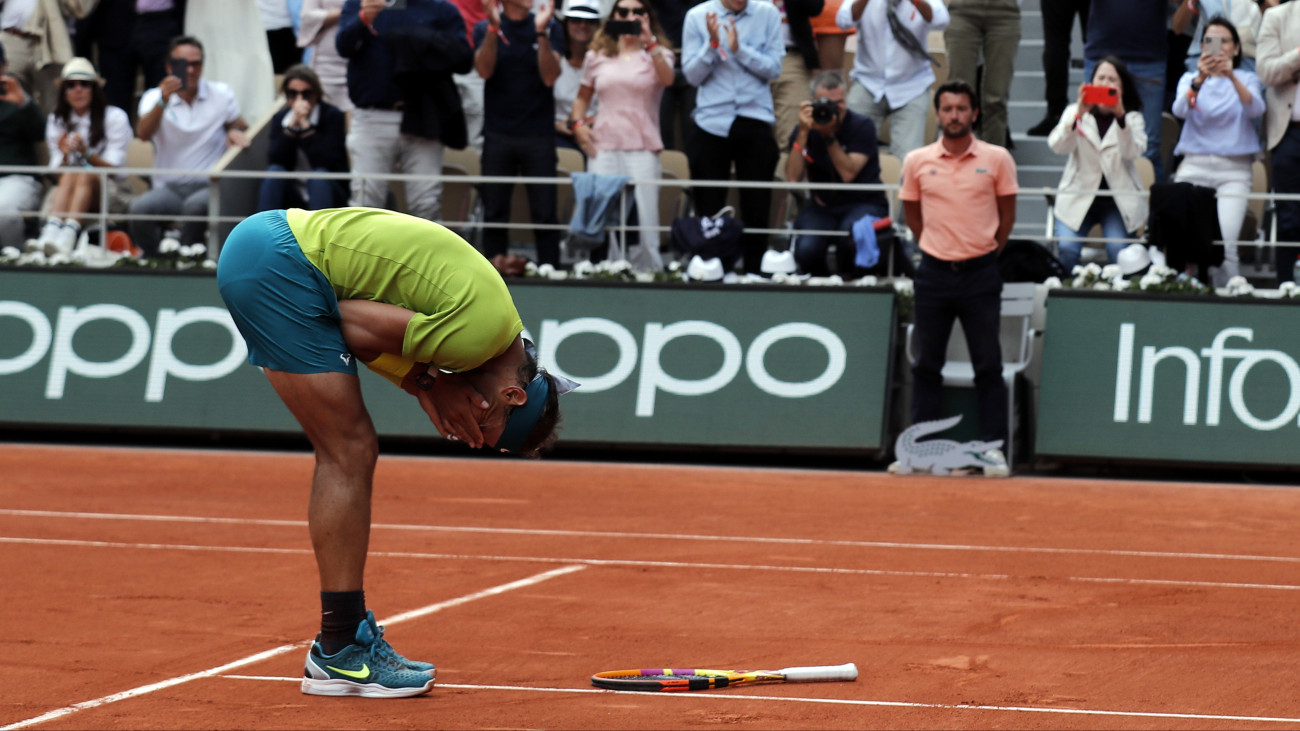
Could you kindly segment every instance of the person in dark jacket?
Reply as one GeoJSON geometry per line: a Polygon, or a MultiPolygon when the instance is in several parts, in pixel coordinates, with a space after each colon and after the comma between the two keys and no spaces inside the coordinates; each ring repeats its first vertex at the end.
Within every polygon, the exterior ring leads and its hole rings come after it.
{"type": "MultiPolygon", "coordinates": [[[[323,87],[315,71],[302,63],[286,69],[281,88],[287,104],[271,120],[267,171],[278,172],[304,170],[335,173],[347,172],[349,167],[345,144],[346,122],[344,113],[336,107],[323,101],[323,87]]],[[[348,184],[345,180],[313,178],[303,181],[280,177],[263,179],[259,194],[258,211],[286,208],[303,208],[315,210],[346,205],[348,198],[348,184]]]]}
{"type": "Polygon", "coordinates": [[[369,176],[396,172],[421,176],[403,183],[409,214],[430,220],[440,219],[442,186],[440,180],[444,147],[463,149],[467,143],[464,116],[452,74],[470,72],[474,58],[459,10],[447,0],[408,0],[401,9],[384,0],[347,0],[342,8],[335,45],[340,55],[348,60],[347,77],[349,96],[355,106],[346,142],[356,176],[351,184],[351,206],[383,207],[390,187],[387,180],[369,176]]]}

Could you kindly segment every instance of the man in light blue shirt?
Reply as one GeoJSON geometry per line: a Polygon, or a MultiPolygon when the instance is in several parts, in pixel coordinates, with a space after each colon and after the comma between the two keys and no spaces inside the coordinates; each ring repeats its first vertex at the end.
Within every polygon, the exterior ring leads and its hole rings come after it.
{"type": "MultiPolygon", "coordinates": [[[[694,180],[728,180],[733,162],[737,180],[770,181],[774,178],[779,152],[773,136],[774,107],[769,83],[779,75],[785,51],[778,9],[763,0],[707,0],[688,11],[683,24],[682,69],[687,81],[698,89],[693,119],[697,128],[687,144],[691,175],[694,180]]],[[[759,187],[740,190],[740,216],[747,228],[769,228],[770,191],[759,187]]],[[[698,214],[713,215],[725,204],[727,189],[719,187],[698,187],[693,190],[698,214]]],[[[744,269],[756,274],[767,243],[766,234],[745,234],[744,269]]]]}

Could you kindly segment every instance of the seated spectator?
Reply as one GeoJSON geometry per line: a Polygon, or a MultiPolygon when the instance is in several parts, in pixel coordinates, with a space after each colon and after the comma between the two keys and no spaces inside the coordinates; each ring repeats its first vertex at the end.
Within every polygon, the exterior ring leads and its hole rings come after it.
{"type": "MultiPolygon", "coordinates": [[[[308,66],[300,64],[291,67],[286,71],[281,88],[287,103],[271,120],[268,156],[268,171],[303,171],[341,173],[348,171],[348,159],[345,145],[346,121],[344,113],[336,107],[322,100],[323,91],[319,78],[308,66]]],[[[340,179],[309,179],[304,183],[286,178],[268,178],[262,181],[259,196],[259,211],[286,208],[303,208],[314,210],[346,205],[348,198],[348,182],[340,179]]]]}
{"type": "MultiPolygon", "coordinates": [[[[599,3],[594,0],[573,0],[569,5],[563,24],[564,34],[563,61],[561,65],[561,72],[554,85],[556,132],[556,146],[571,149],[581,149],[574,138],[574,131],[570,124],[573,104],[582,82],[582,70],[585,57],[600,23],[599,3]]],[[[596,105],[594,99],[587,112],[588,117],[596,115],[596,105]]]]}
{"type": "MultiPolygon", "coordinates": [[[[1048,137],[1048,144],[1055,153],[1068,156],[1053,209],[1060,261],[1068,273],[1079,263],[1082,246],[1081,237],[1086,237],[1094,225],[1100,224],[1105,238],[1118,239],[1133,237],[1147,217],[1148,207],[1145,195],[1096,196],[1096,190],[1145,191],[1135,162],[1146,150],[1145,122],[1141,111],[1142,103],[1135,81],[1124,62],[1114,56],[1107,56],[1096,65],[1090,84],[1116,89],[1115,104],[1111,106],[1087,103],[1083,84],[1079,86],[1077,102],[1066,107],[1048,137]]],[[[1119,252],[1127,246],[1126,242],[1109,240],[1106,244],[1109,261],[1117,264],[1119,252]]]]}
{"type": "Polygon", "coordinates": [[[347,92],[347,61],[339,55],[335,43],[343,0],[303,0],[301,11],[301,27],[297,44],[311,54],[308,64],[318,76],[324,92],[323,99],[346,113],[352,110],[353,106],[347,92]]]}
{"type": "MultiPolygon", "coordinates": [[[[185,66],[184,79],[170,73],[157,86],[144,92],[139,105],[137,137],[154,143],[156,168],[195,171],[181,174],[163,173],[152,175],[152,188],[134,201],[129,208],[132,215],[164,217],[177,215],[204,216],[208,213],[210,179],[201,173],[216,164],[229,146],[247,147],[249,142],[245,132],[248,126],[241,116],[240,107],[230,87],[223,83],[201,79],[205,54],[201,42],[193,36],[181,36],[170,42],[169,67],[174,72],[185,66]]],[[[148,257],[159,254],[163,221],[138,219],[129,223],[132,242],[148,257]]],[[[181,227],[181,243],[187,245],[204,242],[206,221],[185,221],[181,227]]]]}
{"type": "MultiPolygon", "coordinates": [[[[0,165],[37,165],[35,146],[43,138],[43,113],[16,78],[8,75],[4,49],[0,46],[0,110],[0,165]]],[[[18,212],[36,210],[40,204],[43,184],[34,175],[13,173],[0,175],[0,247],[23,245],[25,222],[18,212]]]]}
{"type": "Polygon", "coordinates": [[[930,87],[936,80],[932,58],[928,52],[929,32],[946,29],[950,16],[943,0],[919,0],[913,5],[903,5],[891,0],[869,3],[865,0],[846,0],[840,7],[836,20],[840,28],[859,30],[847,106],[857,114],[871,117],[878,131],[888,119],[891,127],[889,151],[901,160],[911,151],[929,143],[925,136],[930,99],[930,87]]]}
{"type": "Polygon", "coordinates": [[[346,142],[356,176],[351,185],[352,206],[385,207],[390,188],[388,180],[371,176],[395,172],[421,176],[404,182],[408,214],[436,222],[441,216],[443,154],[446,147],[463,150],[468,140],[465,118],[452,74],[470,70],[472,56],[462,17],[454,5],[444,0],[409,0],[403,8],[390,7],[386,0],[348,0],[343,8],[335,46],[348,61],[347,75],[350,98],[356,106],[346,142]]]}
{"type": "MultiPolygon", "coordinates": [[[[871,119],[847,109],[845,86],[839,72],[821,72],[812,81],[812,99],[801,103],[797,128],[791,133],[786,172],[787,181],[798,182],[807,179],[814,183],[844,183],[881,184],[876,128],[871,119]],[[814,106],[824,99],[836,105],[833,116],[825,120],[826,109],[814,106]]],[[[828,190],[812,189],[809,200],[794,222],[795,229],[851,231],[856,223],[865,216],[888,217],[888,203],[884,191],[828,190]]],[[[794,244],[795,260],[803,272],[816,276],[828,276],[827,251],[832,242],[836,244],[836,257],[839,273],[848,275],[855,271],[856,246],[852,238],[797,233],[794,244]]]]}
{"type": "Polygon", "coordinates": [[[1224,193],[1249,193],[1252,187],[1254,158],[1262,149],[1253,121],[1265,112],[1264,89],[1256,73],[1239,68],[1242,58],[1238,33],[1232,22],[1217,16],[1207,23],[1202,43],[1215,36],[1222,45],[1219,55],[1202,52],[1196,71],[1189,71],[1180,79],[1173,106],[1174,115],[1185,120],[1175,154],[1184,156],[1173,180],[1214,188],[1218,194],[1217,202],[1221,239],[1224,243],[1224,263],[1214,281],[1217,287],[1239,273],[1237,242],[1249,201],[1243,197],[1224,197],[1224,193]]]}
{"type": "MultiPolygon", "coordinates": [[[[531,0],[483,0],[487,18],[474,26],[475,67],[485,81],[484,144],[480,170],[484,176],[554,177],[556,173],[557,159],[554,128],[555,108],[553,85],[559,76],[563,62],[557,49],[564,43],[560,24],[552,18],[554,7],[550,0],[542,0],[534,13],[531,0]]],[[[554,184],[527,184],[526,189],[532,223],[539,226],[535,231],[538,264],[560,265],[560,229],[541,227],[557,225],[557,191],[554,184]]],[[[485,223],[505,223],[509,222],[513,183],[491,183],[482,185],[485,223]]],[[[506,228],[484,228],[483,252],[489,259],[508,251],[509,237],[506,228]]]]}
{"type": "MultiPolygon", "coordinates": [[[[1287,2],[1264,12],[1257,47],[1258,74],[1262,82],[1268,85],[1266,95],[1267,117],[1265,128],[1267,145],[1271,152],[1272,183],[1275,193],[1300,194],[1300,107],[1294,104],[1297,93],[1297,81],[1300,76],[1300,3],[1287,2]]],[[[1300,200],[1276,200],[1277,240],[1289,242],[1300,241],[1300,200]]],[[[1277,246],[1275,255],[1278,283],[1293,281],[1300,246],[1277,246]]]]}
{"type": "MultiPolygon", "coordinates": [[[[637,21],[640,35],[612,33],[609,23],[597,33],[584,63],[582,84],[574,103],[571,123],[580,146],[589,157],[588,173],[625,176],[637,181],[657,180],[663,175],[659,156],[663,146],[658,113],[664,88],[672,84],[674,77],[674,56],[656,20],[653,7],[642,0],[617,0],[608,20],[637,21]],[[587,110],[594,94],[602,100],[601,113],[594,123],[588,123],[587,110]]],[[[637,269],[655,271],[663,270],[659,230],[659,185],[641,181],[634,186],[640,244],[629,251],[629,262],[637,269]]]]}
{"type": "MultiPolygon", "coordinates": [[[[94,173],[78,172],[88,167],[120,167],[124,164],[132,132],[127,112],[117,107],[109,106],[102,81],[89,59],[75,58],[64,65],[61,76],[59,101],[47,120],[45,138],[49,151],[51,168],[61,170],[51,201],[51,211],[34,246],[48,254],[71,254],[80,234],[85,214],[100,209],[100,177],[94,173]]],[[[112,176],[104,178],[111,188],[117,185],[112,176]]]]}

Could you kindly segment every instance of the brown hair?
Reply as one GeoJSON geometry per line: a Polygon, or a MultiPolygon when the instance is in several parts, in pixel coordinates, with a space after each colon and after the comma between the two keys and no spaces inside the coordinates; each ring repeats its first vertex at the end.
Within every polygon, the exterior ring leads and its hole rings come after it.
{"type": "Polygon", "coordinates": [[[306,82],[310,87],[315,103],[323,101],[323,88],[318,75],[312,68],[304,64],[295,64],[287,69],[284,74],[280,90],[282,94],[286,93],[290,81],[295,80],[306,82]]]}

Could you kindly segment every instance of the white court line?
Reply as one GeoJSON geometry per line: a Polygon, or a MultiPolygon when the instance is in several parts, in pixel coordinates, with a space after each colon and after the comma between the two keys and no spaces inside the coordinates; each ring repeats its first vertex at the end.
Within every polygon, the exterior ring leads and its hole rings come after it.
{"type": "MultiPolygon", "coordinates": [[[[1081,583],[1123,584],[1228,589],[1250,589],[1300,591],[1300,585],[1108,577],[1042,576],[1020,576],[1008,574],[987,574],[960,572],[939,572],[750,564],[586,558],[423,553],[415,552],[371,551],[368,555],[375,557],[532,563],[557,563],[569,565],[769,571],[800,573],[989,580],[1063,581],[1081,583]]],[[[127,543],[65,539],[49,539],[0,536],[0,543],[38,545],[167,550],[287,554],[311,554],[310,549],[142,543],[127,543]]]]}
{"type": "MultiPolygon", "coordinates": [[[[1256,555],[1148,551],[1114,549],[1082,549],[1047,547],[992,546],[821,539],[602,531],[501,528],[466,526],[434,526],[414,524],[392,524],[374,523],[371,529],[488,534],[592,538],[682,540],[793,545],[816,545],[873,548],[886,548],[972,552],[997,552],[1111,556],[1300,563],[1300,557],[1256,555]]],[[[306,527],[308,522],[301,520],[260,519],[59,511],[0,509],[0,515],[26,517],[191,523],[256,525],[280,527],[306,527]]]]}
{"type": "MultiPolygon", "coordinates": [[[[25,728],[68,715],[172,687],[198,679],[216,676],[227,671],[265,660],[289,652],[306,648],[310,641],[304,641],[255,654],[227,664],[195,673],[175,677],[156,683],[60,708],[26,720],[0,727],[0,731],[25,728]]],[[[552,570],[523,579],[508,583],[397,615],[382,622],[388,626],[477,600],[501,594],[509,591],[534,585],[547,580],[582,570],[587,567],[580,565],[575,565],[552,570]]]]}
{"type": "MultiPolygon", "coordinates": [[[[957,711],[984,711],[1172,719],[1203,721],[1238,721],[1300,724],[1300,718],[1163,712],[1127,711],[1021,706],[1001,706],[966,704],[960,705],[933,703],[754,695],[736,695],[701,693],[649,693],[641,692],[634,695],[650,698],[694,698],[730,701],[764,701],[902,708],[915,708],[957,711]]],[[[436,688],[463,690],[487,690],[556,693],[591,694],[628,694],[628,692],[600,689],[437,683],[436,688]]],[[[226,679],[255,681],[298,682],[298,678],[268,676],[223,675],[226,679]]]]}

